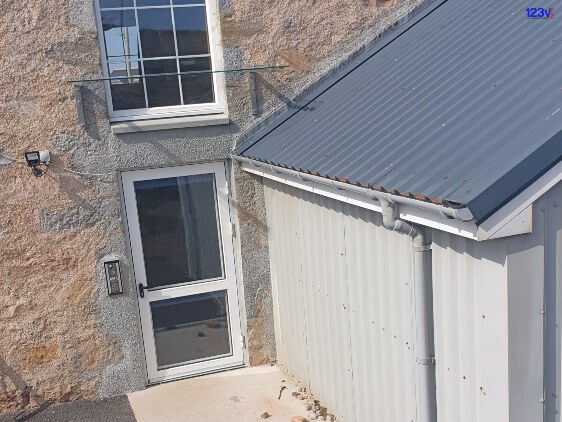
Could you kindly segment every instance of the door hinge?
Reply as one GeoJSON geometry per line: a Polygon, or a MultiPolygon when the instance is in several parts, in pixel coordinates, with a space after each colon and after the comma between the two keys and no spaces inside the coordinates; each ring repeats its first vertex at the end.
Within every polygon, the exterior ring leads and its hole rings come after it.
{"type": "Polygon", "coordinates": [[[246,349],[246,337],[242,335],[241,337],[243,348],[244,349],[246,349]]]}
{"type": "Polygon", "coordinates": [[[236,237],[236,227],[234,223],[230,223],[230,234],[232,237],[236,237]]]}

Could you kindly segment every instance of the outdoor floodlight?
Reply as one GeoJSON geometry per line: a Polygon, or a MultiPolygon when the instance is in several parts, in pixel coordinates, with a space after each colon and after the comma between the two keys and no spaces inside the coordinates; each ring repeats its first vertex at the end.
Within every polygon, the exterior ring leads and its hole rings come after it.
{"type": "Polygon", "coordinates": [[[38,167],[42,164],[48,165],[50,161],[50,151],[29,151],[25,153],[25,158],[28,165],[32,170],[32,174],[36,177],[40,177],[43,175],[43,171],[38,167]]]}

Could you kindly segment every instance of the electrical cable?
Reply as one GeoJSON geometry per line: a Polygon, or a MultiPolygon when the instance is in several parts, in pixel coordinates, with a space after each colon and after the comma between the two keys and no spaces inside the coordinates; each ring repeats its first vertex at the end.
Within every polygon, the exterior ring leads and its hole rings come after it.
{"type": "Polygon", "coordinates": [[[10,161],[11,162],[24,163],[24,161],[23,160],[19,160],[15,158],[10,157],[1,153],[0,152],[0,157],[4,158],[10,161]]]}
{"type": "MultiPolygon", "coordinates": [[[[54,164],[45,165],[47,168],[52,167],[60,169],[77,175],[84,176],[106,177],[107,176],[115,176],[115,173],[95,173],[81,172],[65,167],[54,164]]],[[[10,157],[1,153],[0,152],[0,157],[4,158],[8,160],[13,163],[26,164],[25,161],[10,157]]]]}
{"type": "Polygon", "coordinates": [[[48,167],[53,167],[58,168],[63,170],[77,175],[88,176],[95,176],[100,177],[111,176],[115,176],[115,173],[94,173],[82,172],[76,171],[66,167],[60,166],[53,164],[49,164],[48,167]]]}

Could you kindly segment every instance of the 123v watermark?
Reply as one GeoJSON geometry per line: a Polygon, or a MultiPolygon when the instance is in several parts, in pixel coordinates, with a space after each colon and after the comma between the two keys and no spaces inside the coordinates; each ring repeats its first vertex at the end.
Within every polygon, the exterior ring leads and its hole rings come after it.
{"type": "Polygon", "coordinates": [[[554,13],[555,8],[527,8],[526,11],[528,20],[529,19],[554,19],[555,14],[554,13]]]}

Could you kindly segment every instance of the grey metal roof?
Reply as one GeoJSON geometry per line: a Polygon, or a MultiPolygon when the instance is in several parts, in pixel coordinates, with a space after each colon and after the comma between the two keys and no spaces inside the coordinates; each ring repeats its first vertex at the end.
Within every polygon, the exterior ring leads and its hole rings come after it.
{"type": "Polygon", "coordinates": [[[442,200],[467,206],[480,223],[559,161],[562,154],[562,16],[544,20],[527,19],[528,1],[450,0],[434,3],[367,48],[349,63],[330,75],[320,84],[239,140],[235,153],[264,162],[398,191],[406,195],[414,194],[438,202],[442,200]]]}

